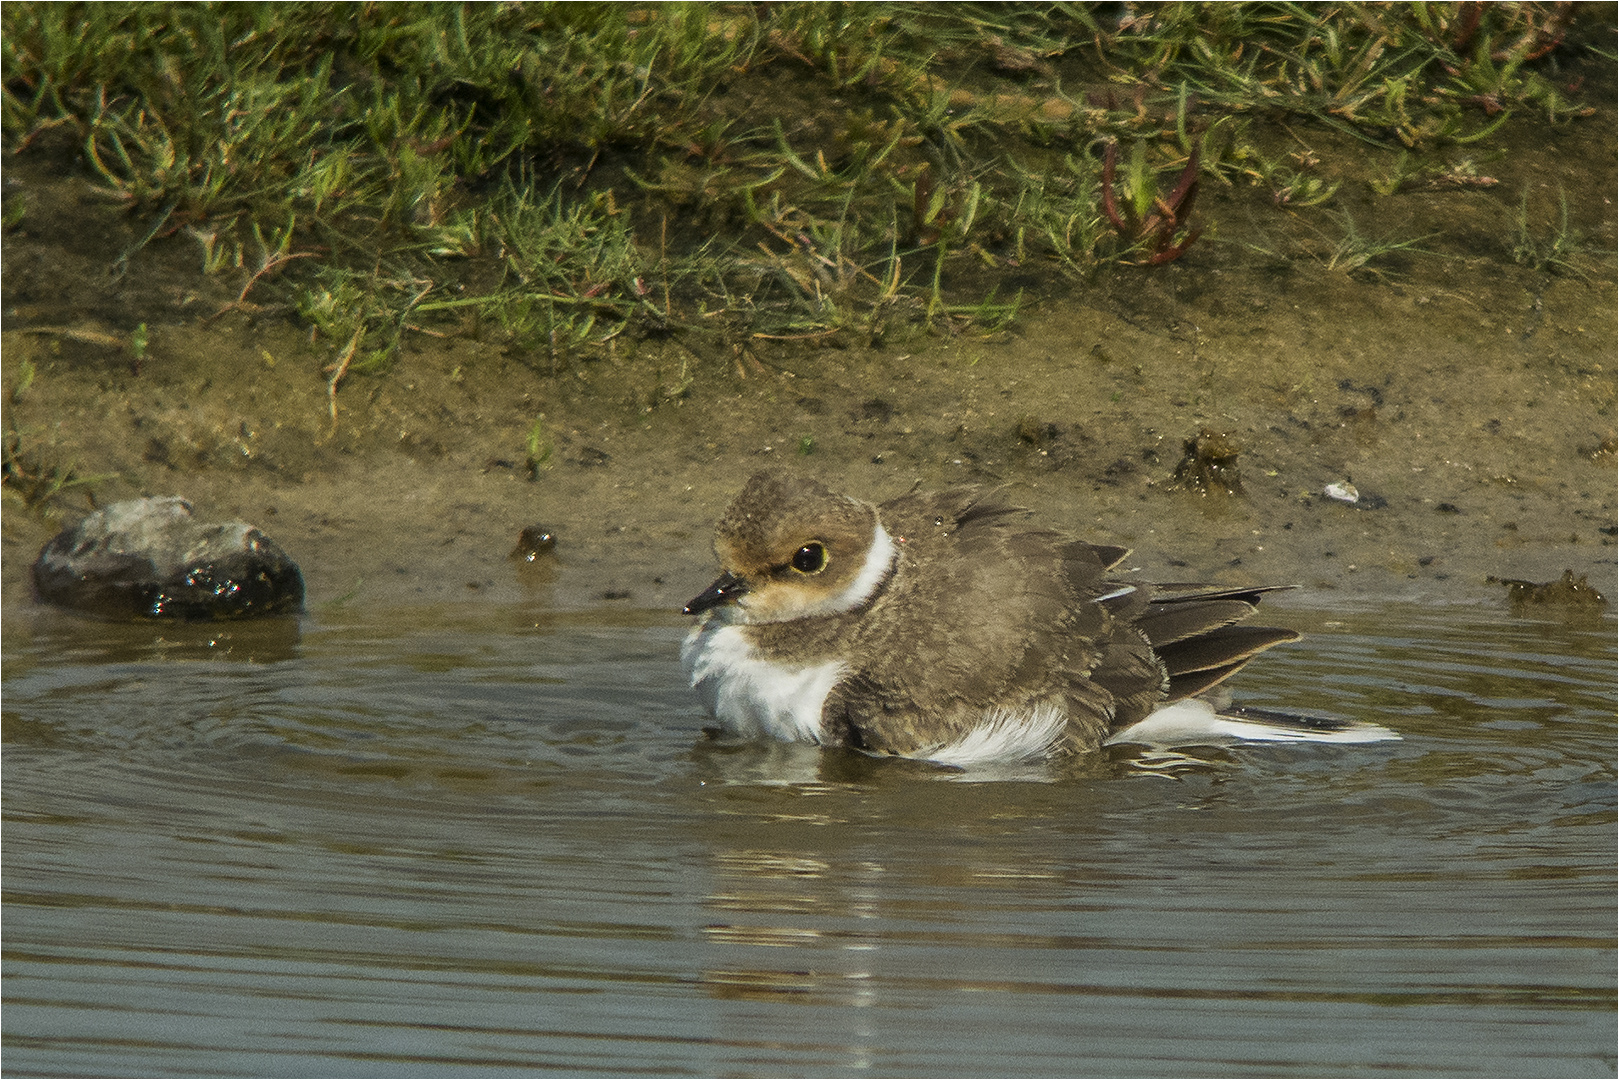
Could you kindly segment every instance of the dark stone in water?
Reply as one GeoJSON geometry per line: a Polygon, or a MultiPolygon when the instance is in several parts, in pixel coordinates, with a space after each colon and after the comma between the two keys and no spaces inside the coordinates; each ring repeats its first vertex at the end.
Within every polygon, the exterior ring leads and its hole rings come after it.
{"type": "Polygon", "coordinates": [[[1571,610],[1600,611],[1607,603],[1606,598],[1597,590],[1589,585],[1586,575],[1576,577],[1572,569],[1565,569],[1560,579],[1551,582],[1539,583],[1515,579],[1486,578],[1487,582],[1504,585],[1508,590],[1510,603],[1516,608],[1553,608],[1571,610]]]}
{"type": "Polygon", "coordinates": [[[1198,435],[1184,440],[1184,458],[1175,466],[1174,479],[1185,487],[1203,494],[1214,492],[1229,495],[1240,495],[1244,494],[1237,462],[1242,446],[1228,434],[1204,427],[1198,435]]]}
{"type": "Polygon", "coordinates": [[[32,569],[36,588],[43,601],[108,617],[221,620],[294,613],[302,608],[305,587],[299,567],[276,543],[254,527],[242,522],[209,523],[195,520],[190,503],[174,496],[120,502],[95,512],[45,545],[32,569]]]}
{"type": "Polygon", "coordinates": [[[553,553],[557,540],[551,530],[540,525],[532,525],[523,529],[516,544],[509,557],[531,563],[537,561],[541,556],[553,553]]]}

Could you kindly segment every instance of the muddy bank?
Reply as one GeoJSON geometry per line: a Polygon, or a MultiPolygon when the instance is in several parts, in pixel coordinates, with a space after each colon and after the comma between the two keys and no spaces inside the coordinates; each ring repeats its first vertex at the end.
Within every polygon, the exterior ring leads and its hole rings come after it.
{"type": "MultiPolygon", "coordinates": [[[[89,506],[139,494],[182,494],[211,516],[237,516],[264,527],[305,567],[311,606],[532,595],[563,606],[626,605],[675,608],[711,575],[708,525],[748,474],[765,463],[799,466],[866,498],[960,482],[1007,484],[1049,524],[1088,538],[1132,545],[1141,577],[1229,582],[1298,581],[1326,598],[1403,597],[1505,603],[1488,576],[1549,581],[1568,568],[1615,595],[1615,300],[1612,280],[1526,269],[1491,257],[1413,257],[1380,273],[1353,276],[1310,259],[1272,260],[1238,243],[1206,243],[1171,267],[1113,269],[1089,284],[1044,285],[1011,331],[797,341],[625,335],[598,360],[517,352],[473,326],[408,336],[391,372],[343,382],[334,425],[322,370],[335,353],[285,314],[226,312],[235,290],[219,278],[199,278],[183,245],[150,245],[120,277],[107,273],[139,225],[96,201],[86,182],[35,183],[29,223],[4,242],[6,414],[13,459],[45,491],[51,477],[104,478],[27,507],[26,485],[8,484],[3,533],[4,603],[13,612],[30,603],[27,568],[43,541],[89,506]],[[1242,494],[1197,494],[1173,480],[1186,441],[1208,428],[1238,444],[1242,494]],[[538,522],[558,534],[555,564],[521,568],[506,559],[521,528],[538,522]],[[1352,505],[1321,495],[1328,484],[1353,485],[1361,500],[1352,505]],[[145,350],[131,354],[129,331],[146,325],[145,350]],[[35,373],[19,392],[24,360],[35,373]]],[[[1612,204],[1605,205],[1592,239],[1613,247],[1612,204]]],[[[35,179],[12,160],[7,181],[35,179]]]]}
{"type": "MultiPolygon", "coordinates": [[[[753,350],[756,357],[700,356],[675,341],[640,341],[621,358],[553,374],[475,340],[431,341],[408,351],[392,375],[344,387],[334,431],[318,370],[330,355],[289,324],[232,318],[154,327],[140,375],[121,352],[64,336],[6,332],[7,374],[28,356],[40,374],[12,409],[24,456],[106,478],[92,488],[100,503],[135,494],[181,493],[214,513],[257,521],[306,567],[311,603],[481,596],[539,582],[565,604],[676,605],[708,576],[707,525],[749,472],[769,462],[803,467],[866,497],[959,482],[1011,484],[1044,521],[1085,537],[1133,545],[1143,575],[1234,582],[1289,580],[1346,594],[1472,600],[1498,595],[1485,576],[1549,579],[1569,567],[1614,593],[1613,305],[1610,287],[1557,278],[1496,285],[1486,293],[1451,279],[1425,286],[1325,281],[1323,269],[1197,275],[1174,268],[1132,282],[1134,297],[1077,294],[1047,303],[1014,332],[991,339],[918,340],[896,349],[753,350]],[[1196,494],[1173,481],[1185,440],[1210,427],[1240,443],[1241,495],[1196,494]],[[544,522],[559,535],[556,573],[517,569],[505,559],[521,527],[544,522]],[[1331,483],[1352,483],[1362,498],[1353,506],[1321,495],[1331,483]],[[543,460],[530,470],[527,437],[539,416],[543,460]]],[[[26,603],[26,565],[51,532],[86,503],[69,492],[42,514],[8,501],[4,518],[6,604],[26,603]]]]}

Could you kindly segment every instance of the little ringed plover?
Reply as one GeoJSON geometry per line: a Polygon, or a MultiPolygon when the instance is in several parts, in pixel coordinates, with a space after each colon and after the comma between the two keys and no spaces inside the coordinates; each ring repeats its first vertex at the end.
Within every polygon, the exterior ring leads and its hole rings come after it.
{"type": "Polygon", "coordinates": [[[993,490],[971,487],[906,495],[875,506],[782,471],[763,471],[749,480],[717,524],[714,545],[723,573],[684,610],[700,617],[681,650],[689,681],[713,716],[735,734],[818,744],[965,766],[1085,753],[1119,741],[1167,746],[1250,740],[1365,742],[1399,737],[1381,725],[1218,709],[1204,696],[1265,649],[1300,637],[1293,629],[1242,625],[1266,592],[1287,586],[1227,587],[1125,583],[1108,577],[1129,551],[1080,541],[1024,525],[1025,513],[993,490]]]}

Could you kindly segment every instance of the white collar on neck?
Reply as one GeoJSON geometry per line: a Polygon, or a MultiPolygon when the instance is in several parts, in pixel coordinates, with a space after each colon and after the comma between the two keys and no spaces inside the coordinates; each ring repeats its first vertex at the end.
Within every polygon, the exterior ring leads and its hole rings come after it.
{"type": "Polygon", "coordinates": [[[795,618],[840,614],[857,608],[869,599],[889,573],[897,551],[896,545],[880,521],[875,527],[871,545],[861,569],[855,578],[845,589],[808,609],[795,613],[795,618]]]}

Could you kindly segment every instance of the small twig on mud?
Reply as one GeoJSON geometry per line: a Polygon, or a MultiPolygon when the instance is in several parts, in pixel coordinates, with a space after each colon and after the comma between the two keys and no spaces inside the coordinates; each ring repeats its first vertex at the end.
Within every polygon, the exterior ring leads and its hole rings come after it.
{"type": "Polygon", "coordinates": [[[313,256],[315,252],[301,252],[277,256],[267,261],[259,270],[255,272],[244,286],[235,302],[239,304],[244,302],[249,292],[264,275],[286,263],[294,260],[313,256]]]}
{"type": "Polygon", "coordinates": [[[667,252],[667,228],[668,218],[665,214],[662,219],[662,224],[660,238],[660,274],[663,280],[664,306],[664,315],[666,319],[672,317],[671,306],[667,252]]]}
{"type": "Polygon", "coordinates": [[[744,366],[744,360],[751,364],[754,371],[759,374],[768,374],[772,371],[790,378],[796,378],[797,374],[776,364],[765,362],[748,345],[741,343],[733,343],[733,356],[739,377],[747,379],[747,370],[744,366]]]}
{"type": "Polygon", "coordinates": [[[329,407],[333,433],[335,433],[338,421],[338,416],[336,392],[339,381],[344,377],[364,335],[364,327],[363,322],[354,332],[349,342],[337,362],[323,369],[324,372],[332,372],[328,384],[329,407]]]}
{"type": "Polygon", "coordinates": [[[839,333],[842,328],[833,328],[828,330],[809,333],[788,335],[778,335],[756,332],[750,336],[755,339],[786,341],[793,341],[816,340],[828,337],[839,333]]]}
{"type": "Polygon", "coordinates": [[[138,241],[125,250],[112,265],[109,270],[110,277],[115,280],[120,279],[127,273],[130,259],[154,239],[163,229],[178,206],[177,199],[168,204],[159,214],[149,231],[138,241]]]}
{"type": "Polygon", "coordinates": [[[99,331],[61,327],[27,327],[17,331],[20,333],[58,336],[83,343],[114,348],[124,348],[127,344],[126,337],[99,331]]]}
{"type": "Polygon", "coordinates": [[[246,306],[246,297],[257,282],[266,274],[293,260],[315,256],[315,252],[302,252],[276,256],[266,261],[260,269],[253,274],[244,286],[236,300],[223,306],[205,321],[212,322],[230,311],[246,306]]]}

